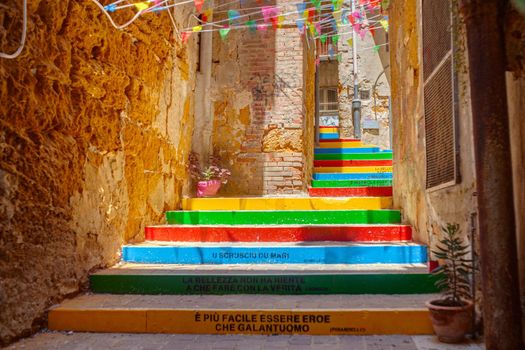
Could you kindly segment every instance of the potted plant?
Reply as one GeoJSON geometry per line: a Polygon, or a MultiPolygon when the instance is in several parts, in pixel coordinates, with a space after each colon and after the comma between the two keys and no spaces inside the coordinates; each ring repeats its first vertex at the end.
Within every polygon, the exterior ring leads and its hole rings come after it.
{"type": "Polygon", "coordinates": [[[216,156],[210,156],[208,165],[204,166],[201,166],[198,155],[196,153],[192,152],[189,157],[189,167],[191,178],[197,181],[197,197],[207,197],[216,195],[222,184],[226,184],[231,174],[229,170],[220,166],[220,159],[216,156]]]}
{"type": "Polygon", "coordinates": [[[464,244],[459,236],[460,229],[458,224],[452,224],[448,223],[446,227],[442,227],[444,237],[432,252],[436,258],[440,261],[440,266],[435,269],[432,273],[437,276],[436,286],[441,290],[443,298],[427,302],[426,305],[429,309],[434,331],[441,342],[452,343],[462,342],[472,326],[473,308],[471,289],[470,285],[471,275],[473,271],[472,260],[467,258],[469,253],[468,249],[468,245],[464,244]]]}

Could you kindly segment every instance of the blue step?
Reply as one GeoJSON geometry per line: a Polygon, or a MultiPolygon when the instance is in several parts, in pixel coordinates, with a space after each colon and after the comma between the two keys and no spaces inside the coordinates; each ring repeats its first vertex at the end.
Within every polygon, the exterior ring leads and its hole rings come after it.
{"type": "Polygon", "coordinates": [[[353,244],[342,245],[303,245],[245,245],[239,246],[222,244],[218,245],[189,246],[171,245],[128,245],[123,247],[123,261],[136,263],[165,264],[377,264],[406,264],[425,263],[427,259],[427,250],[426,246],[408,243],[388,244],[353,244]]]}
{"type": "Polygon", "coordinates": [[[314,153],[315,154],[342,154],[363,153],[377,153],[381,152],[380,148],[378,147],[356,147],[352,148],[315,148],[314,153]]]}
{"type": "Polygon", "coordinates": [[[339,139],[339,134],[337,133],[321,133],[319,136],[320,139],[339,139]]]}
{"type": "Polygon", "coordinates": [[[381,180],[388,180],[392,179],[392,172],[386,172],[384,173],[313,173],[313,180],[372,180],[376,179],[381,180]]]}

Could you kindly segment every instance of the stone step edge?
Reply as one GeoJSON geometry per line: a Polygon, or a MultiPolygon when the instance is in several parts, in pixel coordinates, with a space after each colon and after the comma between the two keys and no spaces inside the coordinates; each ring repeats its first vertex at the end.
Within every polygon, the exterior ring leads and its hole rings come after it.
{"type": "Polygon", "coordinates": [[[247,272],[242,274],[225,272],[221,274],[210,271],[203,273],[193,273],[189,271],[180,271],[176,274],[169,271],[146,270],[138,272],[130,271],[121,272],[113,270],[102,273],[97,273],[90,276],[90,289],[96,293],[127,294],[216,295],[249,294],[264,295],[335,295],[384,294],[400,295],[405,294],[429,294],[438,292],[435,283],[437,278],[427,273],[404,273],[397,271],[393,273],[367,273],[323,274],[322,272],[285,274],[272,273],[266,274],[247,272]]]}
{"type": "Polygon", "coordinates": [[[310,187],[309,185],[308,190],[309,195],[313,197],[337,197],[335,196],[344,197],[364,196],[368,195],[377,196],[391,197],[393,194],[392,186],[382,186],[360,187],[310,187]]]}
{"type": "Polygon", "coordinates": [[[145,227],[145,240],[159,241],[224,242],[257,242],[320,241],[358,241],[362,242],[373,241],[377,242],[392,241],[410,241],[412,237],[412,226],[404,225],[322,225],[318,226],[312,225],[301,226],[297,225],[262,226],[228,226],[222,225],[218,226],[208,225],[204,226],[188,225],[158,225],[145,227]]]}
{"type": "Polygon", "coordinates": [[[166,333],[189,334],[268,334],[340,335],[397,334],[433,334],[428,310],[424,308],[412,309],[380,309],[344,310],[340,309],[308,310],[285,309],[281,310],[246,310],[202,309],[198,310],[184,309],[152,308],[141,309],[115,308],[86,309],[58,307],[51,310],[48,315],[48,326],[50,330],[57,331],[105,332],[114,333],[166,333]]]}

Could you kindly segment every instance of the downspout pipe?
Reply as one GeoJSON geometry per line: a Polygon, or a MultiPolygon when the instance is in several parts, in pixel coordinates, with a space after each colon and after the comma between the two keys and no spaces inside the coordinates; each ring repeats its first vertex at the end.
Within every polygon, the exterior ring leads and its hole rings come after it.
{"type": "Polygon", "coordinates": [[[487,349],[510,350],[524,349],[523,345],[517,257],[516,229],[513,197],[512,170],[508,112],[505,75],[506,67],[504,25],[506,1],[496,0],[461,0],[461,10],[464,16],[466,25],[474,144],[479,226],[480,262],[482,282],[484,337],[487,349]]]}
{"type": "MultiPolygon", "coordinates": [[[[358,63],[357,44],[358,40],[357,33],[354,29],[352,32],[352,42],[353,64],[353,72],[354,94],[352,104],[352,112],[354,131],[354,138],[359,139],[361,138],[361,102],[359,98],[359,92],[358,69],[358,63]]],[[[352,0],[351,4],[352,12],[353,14],[356,10],[356,0],[352,0]]]]}

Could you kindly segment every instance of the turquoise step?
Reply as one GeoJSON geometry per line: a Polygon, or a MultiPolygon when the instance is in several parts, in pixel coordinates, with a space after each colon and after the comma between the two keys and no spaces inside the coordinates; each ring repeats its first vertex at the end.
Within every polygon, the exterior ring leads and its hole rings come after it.
{"type": "Polygon", "coordinates": [[[330,139],[337,139],[339,138],[339,134],[337,133],[322,133],[319,135],[319,139],[323,140],[330,139]]]}
{"type": "Polygon", "coordinates": [[[122,258],[125,262],[153,264],[418,264],[427,262],[427,250],[425,246],[409,243],[385,244],[362,244],[348,243],[342,244],[338,242],[332,245],[325,242],[319,242],[301,243],[289,243],[276,245],[275,243],[261,244],[237,243],[211,243],[184,245],[180,243],[157,245],[153,243],[146,243],[138,245],[127,245],[123,247],[122,258]]]}
{"type": "Polygon", "coordinates": [[[384,173],[313,173],[313,180],[392,180],[392,172],[386,172],[384,173]]]}

